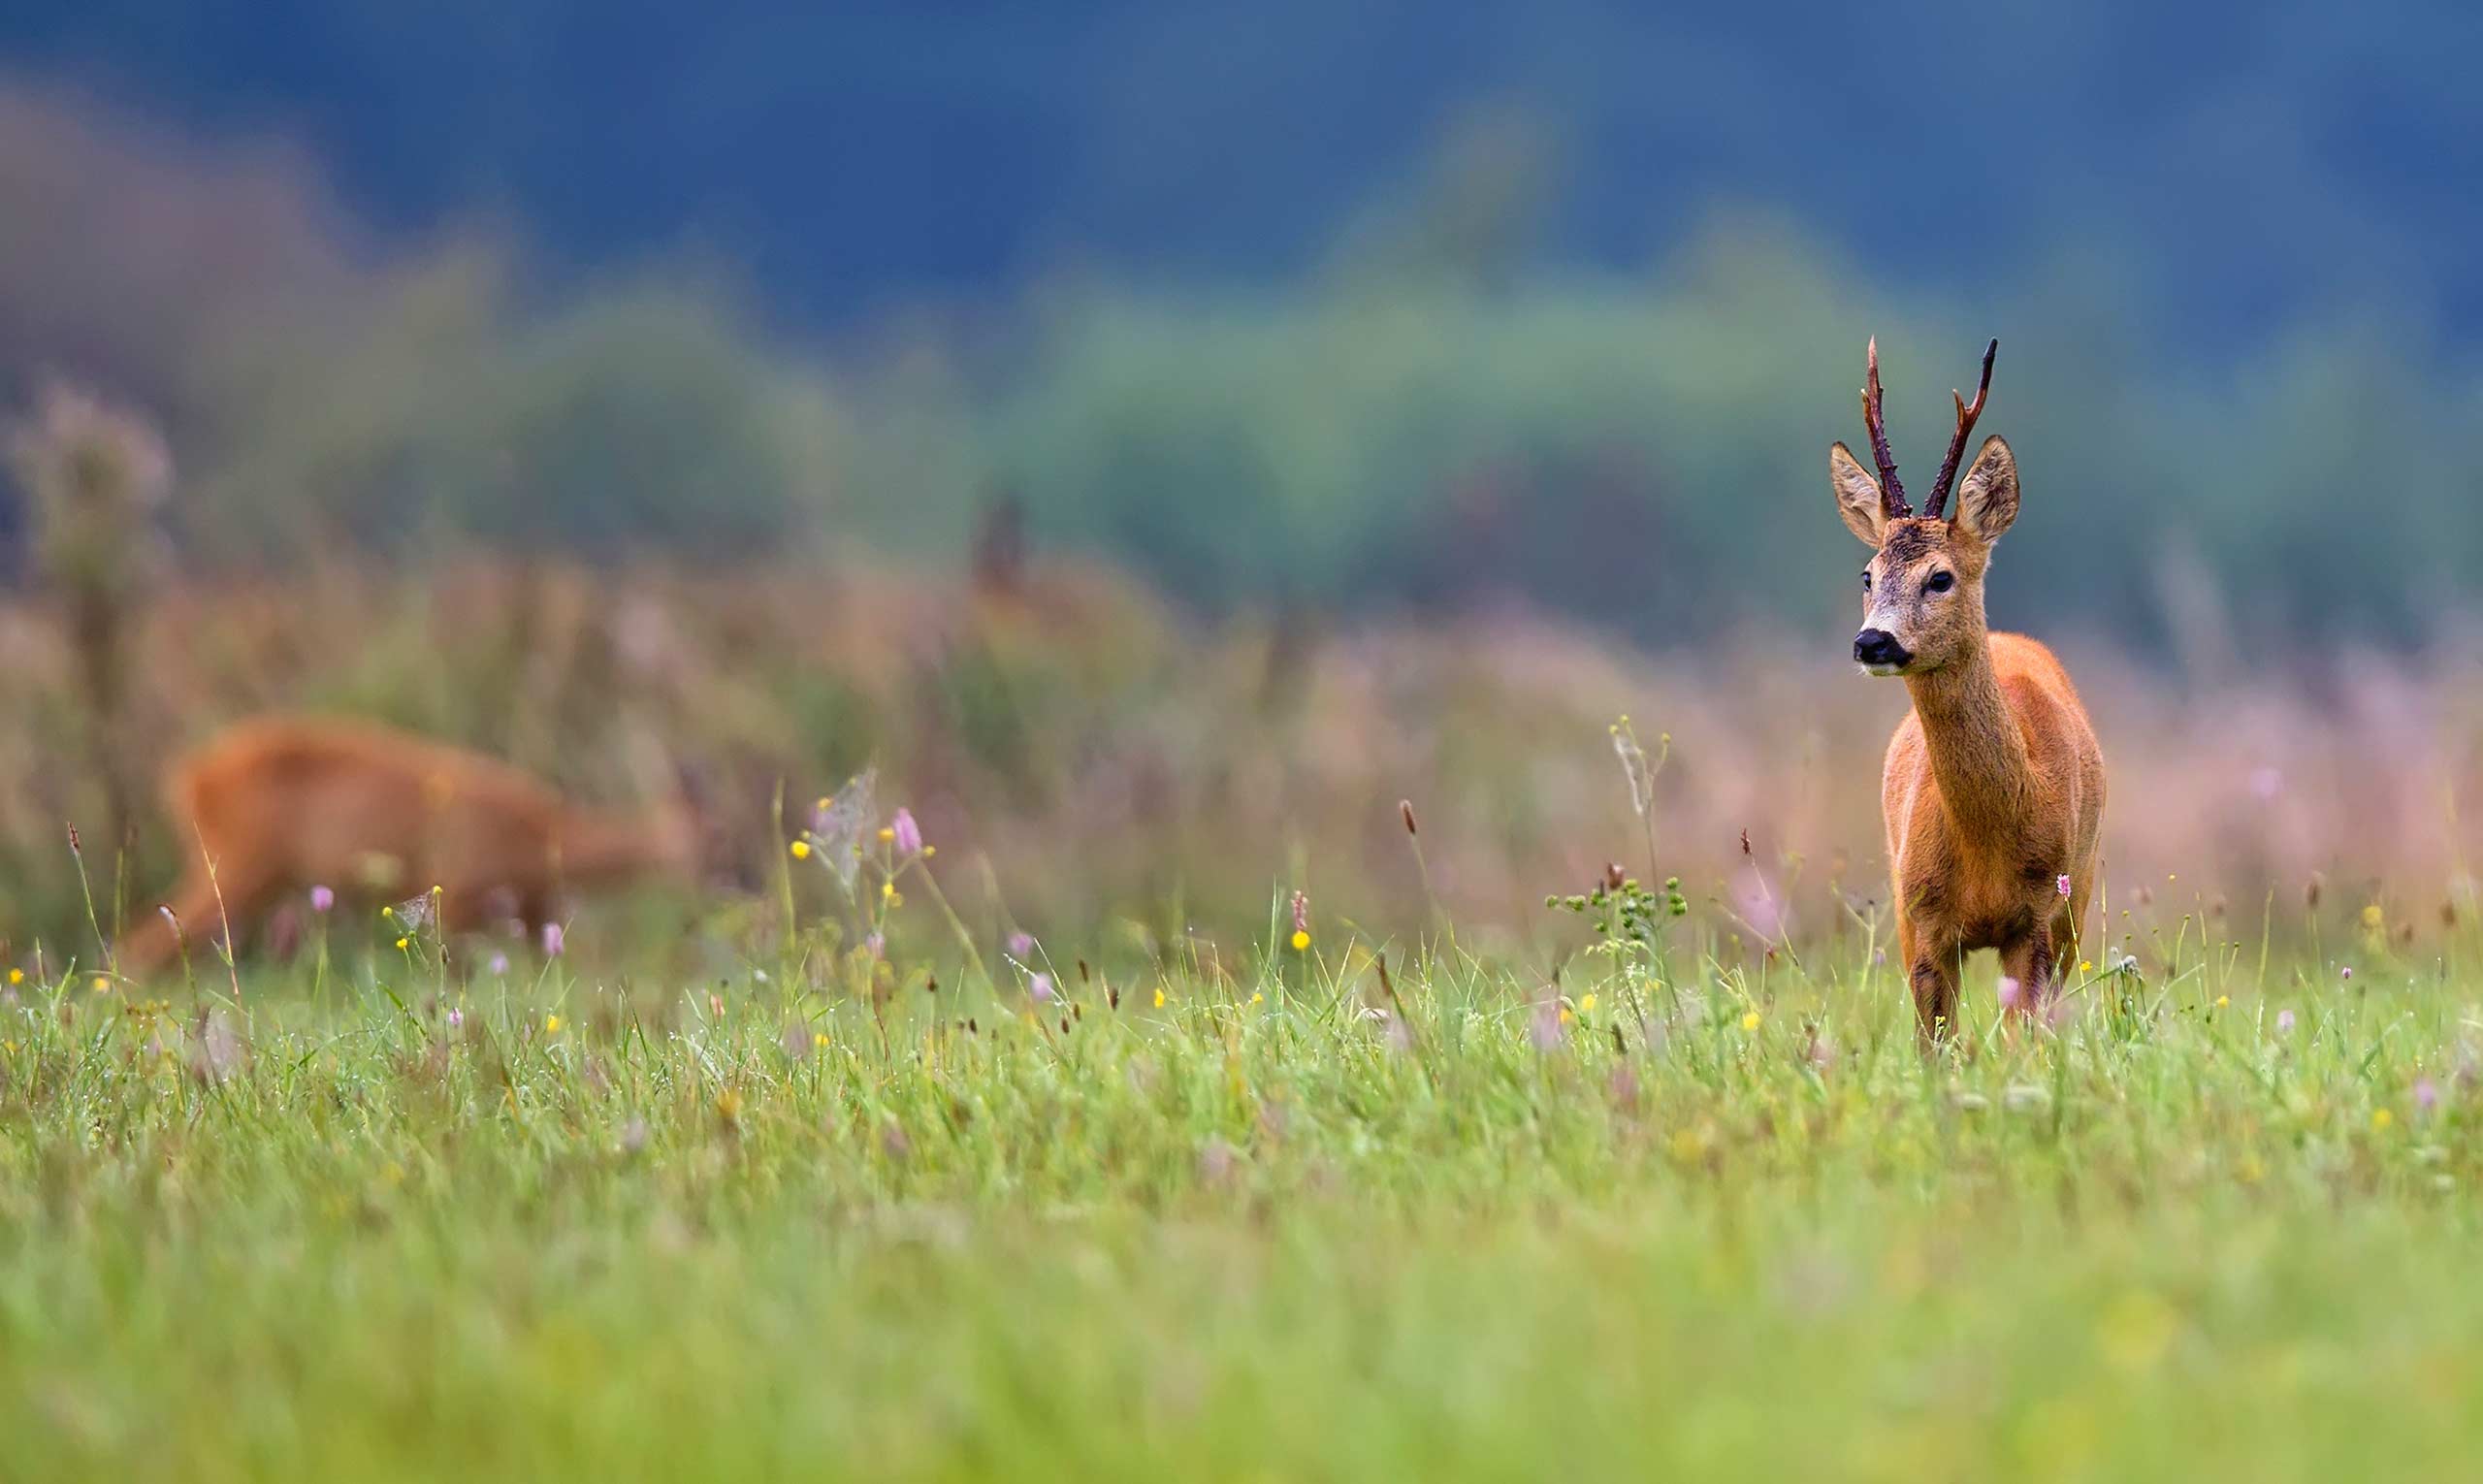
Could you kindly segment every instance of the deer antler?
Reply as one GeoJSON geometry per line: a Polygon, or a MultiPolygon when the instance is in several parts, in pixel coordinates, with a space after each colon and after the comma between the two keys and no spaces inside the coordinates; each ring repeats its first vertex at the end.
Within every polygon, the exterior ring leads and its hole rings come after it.
{"type": "Polygon", "coordinates": [[[1873,336],[1867,346],[1867,380],[1861,394],[1868,436],[1880,474],[1883,513],[1890,520],[1910,518],[1913,513],[1897,475],[1897,467],[1886,433],[1882,390],[1877,359],[1876,339],[1873,336]]]}
{"type": "Polygon", "coordinates": [[[1997,339],[1989,342],[1983,360],[1978,395],[1970,406],[1959,393],[1951,390],[1956,405],[1956,428],[1924,512],[1928,518],[1939,518],[1952,491],[1952,482],[1971,432],[1985,403],[1997,348],[1997,339]]]}

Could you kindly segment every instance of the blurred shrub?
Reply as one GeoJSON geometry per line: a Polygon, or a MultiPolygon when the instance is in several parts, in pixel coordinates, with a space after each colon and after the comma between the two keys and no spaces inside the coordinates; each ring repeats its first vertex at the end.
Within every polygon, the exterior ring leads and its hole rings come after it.
{"type": "Polygon", "coordinates": [[[258,562],[351,543],[401,551],[419,541],[606,556],[657,546],[707,557],[744,556],[816,538],[847,435],[822,377],[764,345],[730,295],[692,273],[605,282],[549,304],[515,288],[507,250],[474,238],[382,251],[355,236],[308,169],[276,149],[181,147],[65,95],[0,85],[0,180],[19,207],[0,230],[0,365],[59,372],[139,403],[160,416],[188,474],[172,522],[193,556],[258,562]]]}
{"type": "Polygon", "coordinates": [[[217,439],[230,453],[187,516],[206,546],[242,555],[347,540],[391,549],[418,540],[472,541],[508,550],[611,557],[659,547],[707,559],[739,557],[811,539],[822,526],[841,435],[838,413],[820,381],[760,349],[722,296],[645,281],[590,294],[557,313],[531,320],[513,306],[495,262],[471,251],[426,264],[392,282],[390,295],[350,336],[313,335],[257,348],[252,367],[235,369],[217,439]]]}
{"type": "Polygon", "coordinates": [[[1831,627],[1846,615],[1859,554],[1830,515],[1822,468],[1830,440],[1860,441],[1855,398],[1866,336],[1881,339],[1898,455],[1919,502],[1951,429],[1950,387],[1970,377],[1984,335],[2005,340],[1985,431],[2009,437],[2027,471],[2028,499],[1992,593],[1996,621],[2049,629],[2094,627],[2143,647],[2176,643],[2193,661],[2259,641],[2259,658],[2283,658],[2303,611],[2318,613],[2318,643],[2417,639],[2477,605],[2483,487],[2461,436],[2483,422],[2483,372],[2448,363],[2429,339],[2384,316],[2345,311],[2212,359],[2165,352],[2117,285],[2065,267],[2008,296],[1909,304],[1856,281],[1784,221],[1725,216],[1646,278],[1546,276],[1503,293],[1474,274],[1377,272],[1360,258],[1333,284],[1286,294],[1086,292],[1046,306],[994,392],[955,402],[956,442],[979,450],[981,474],[1023,489],[1043,530],[1141,564],[1182,594],[1219,605],[1269,595],[1331,604],[1455,607],[1514,596],[1650,638],[1698,637],[1753,622],[1831,627]]]}

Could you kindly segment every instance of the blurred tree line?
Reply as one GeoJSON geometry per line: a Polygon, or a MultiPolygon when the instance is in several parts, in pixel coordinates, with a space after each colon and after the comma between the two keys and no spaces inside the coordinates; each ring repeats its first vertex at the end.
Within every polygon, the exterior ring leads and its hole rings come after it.
{"type": "Polygon", "coordinates": [[[548,269],[505,232],[411,237],[368,226],[282,145],[180,146],[62,92],[0,90],[0,185],[18,206],[0,226],[0,361],[10,406],[30,404],[38,375],[58,372],[156,415],[178,471],[164,521],[190,563],[266,565],[354,547],[401,557],[470,544],[617,556],[657,548],[703,561],[799,559],[843,544],[951,562],[979,508],[1003,492],[1022,498],[1039,538],[1111,553],[1202,605],[1458,606],[1523,598],[1664,643],[1749,624],[1827,626],[1849,612],[1860,554],[1831,515],[1822,466],[1830,439],[1855,440],[1862,339],[1881,337],[1900,462],[1925,478],[1984,335],[2004,339],[1986,429],[2009,436],[2028,472],[2027,513],[2010,539],[1995,618],[2216,656],[2262,642],[2417,637],[2474,605],[2483,506],[2463,436],[2483,424],[2483,375],[2433,319],[2370,294],[2310,306],[2218,351],[2171,354],[2148,297],[2109,259],[2067,254],[1998,285],[1934,288],[1866,274],[1837,242],[1789,215],[1725,208],[1684,213],[1670,243],[1630,269],[1545,268],[1562,145],[1523,108],[1467,113],[1441,134],[1427,163],[1345,214],[1313,262],[1279,285],[1234,276],[1164,283],[1101,272],[1047,277],[1006,303],[959,308],[943,301],[829,338],[778,334],[747,281],[696,253],[621,276],[548,269]]]}

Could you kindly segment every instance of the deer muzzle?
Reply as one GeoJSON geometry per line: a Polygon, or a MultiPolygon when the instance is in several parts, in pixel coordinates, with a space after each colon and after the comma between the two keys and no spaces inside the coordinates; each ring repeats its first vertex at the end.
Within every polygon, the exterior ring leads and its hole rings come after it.
{"type": "Polygon", "coordinates": [[[1876,628],[1864,628],[1856,634],[1854,645],[1854,655],[1855,661],[1874,675],[1891,675],[1901,673],[1914,657],[1891,632],[1876,628]]]}

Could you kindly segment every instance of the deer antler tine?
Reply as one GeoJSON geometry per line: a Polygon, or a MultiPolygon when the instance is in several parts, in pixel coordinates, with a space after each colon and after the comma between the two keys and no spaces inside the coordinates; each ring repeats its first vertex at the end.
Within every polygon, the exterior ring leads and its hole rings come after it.
{"type": "Polygon", "coordinates": [[[1985,403],[1997,349],[1997,338],[1990,339],[1983,357],[1977,397],[1969,405],[1960,393],[1951,390],[1956,405],[1957,426],[1926,506],[1926,517],[1939,518],[1950,497],[1966,443],[1985,403]]]}
{"type": "Polygon", "coordinates": [[[1897,467],[1886,433],[1882,390],[1876,351],[1876,337],[1871,337],[1866,349],[1867,377],[1862,399],[1868,436],[1880,474],[1884,515],[1890,519],[1909,519],[1913,513],[1897,475],[1897,467]]]}

